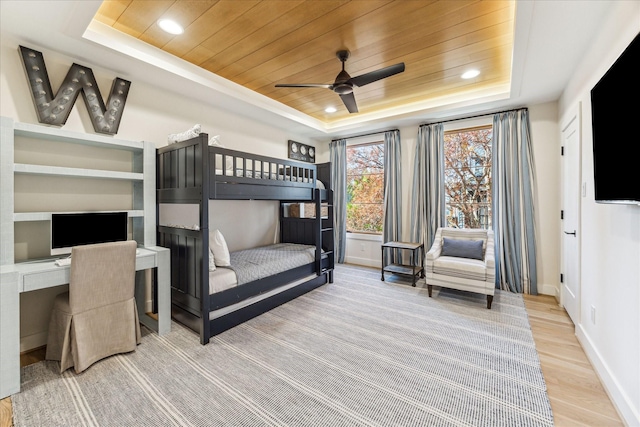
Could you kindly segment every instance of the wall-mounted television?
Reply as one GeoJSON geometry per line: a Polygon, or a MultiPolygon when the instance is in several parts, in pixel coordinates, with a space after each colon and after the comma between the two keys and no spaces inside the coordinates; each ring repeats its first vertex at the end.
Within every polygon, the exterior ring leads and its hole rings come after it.
{"type": "Polygon", "coordinates": [[[638,127],[640,120],[640,71],[637,64],[640,57],[640,34],[638,34],[593,88],[591,92],[591,101],[595,191],[595,201],[601,203],[640,204],[640,176],[638,172],[640,165],[640,131],[638,127]]]}
{"type": "Polygon", "coordinates": [[[72,247],[83,245],[127,240],[128,224],[128,212],[91,212],[89,213],[53,213],[51,219],[51,255],[70,254],[72,247]]]}

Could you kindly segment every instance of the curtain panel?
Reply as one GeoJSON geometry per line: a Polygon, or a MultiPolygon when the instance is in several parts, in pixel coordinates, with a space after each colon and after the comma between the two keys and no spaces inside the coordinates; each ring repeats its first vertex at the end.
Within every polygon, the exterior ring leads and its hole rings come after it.
{"type": "MultiPolygon", "coordinates": [[[[402,218],[401,185],[401,144],[400,133],[398,130],[390,131],[384,133],[384,203],[383,238],[383,242],[396,241],[401,241],[402,218]]],[[[393,263],[402,264],[402,250],[387,251],[383,252],[383,258],[384,266],[393,263]]]]}
{"type": "Polygon", "coordinates": [[[346,139],[335,140],[330,142],[330,158],[331,180],[331,187],[334,193],[334,229],[335,251],[335,260],[339,263],[344,263],[346,248],[346,172],[347,168],[346,153],[346,139]]]}
{"type": "Polygon", "coordinates": [[[444,127],[442,123],[419,126],[414,159],[414,170],[412,188],[410,221],[411,225],[411,241],[424,243],[425,251],[428,251],[432,244],[438,227],[445,225],[444,167],[444,127]]]}
{"type": "Polygon", "coordinates": [[[534,207],[533,188],[535,183],[533,154],[531,144],[529,116],[527,109],[512,111],[495,114],[493,118],[493,187],[494,215],[493,220],[495,236],[496,266],[496,281],[501,289],[521,293],[537,294],[536,249],[534,219],[534,207]]]}

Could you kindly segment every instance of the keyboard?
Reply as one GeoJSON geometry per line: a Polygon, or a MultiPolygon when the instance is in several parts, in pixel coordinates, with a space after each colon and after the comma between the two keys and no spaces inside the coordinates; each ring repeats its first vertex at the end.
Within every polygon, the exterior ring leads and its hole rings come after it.
{"type": "Polygon", "coordinates": [[[71,259],[69,256],[68,258],[64,258],[56,260],[54,263],[57,266],[69,266],[71,263],[71,259]]]}

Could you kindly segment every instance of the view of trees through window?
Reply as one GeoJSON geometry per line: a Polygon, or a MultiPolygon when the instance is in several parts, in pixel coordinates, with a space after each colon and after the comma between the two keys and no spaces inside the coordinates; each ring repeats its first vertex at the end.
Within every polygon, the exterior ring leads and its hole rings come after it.
{"type": "Polygon", "coordinates": [[[383,223],[384,176],[384,143],[378,143],[347,146],[347,231],[351,232],[374,233],[382,233],[383,223]]]}
{"type": "Polygon", "coordinates": [[[481,228],[486,229],[491,227],[491,210],[492,164],[491,147],[492,131],[491,126],[458,131],[446,132],[444,137],[445,165],[445,186],[446,220],[447,226],[461,228],[481,228]]]}

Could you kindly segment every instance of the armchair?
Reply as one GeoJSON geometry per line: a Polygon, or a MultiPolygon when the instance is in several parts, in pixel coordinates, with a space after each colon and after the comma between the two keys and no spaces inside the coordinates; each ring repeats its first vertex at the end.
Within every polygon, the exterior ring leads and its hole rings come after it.
{"type": "Polygon", "coordinates": [[[425,280],[427,284],[429,297],[432,297],[432,285],[479,293],[487,295],[487,308],[490,309],[495,291],[495,269],[494,234],[492,230],[474,229],[461,229],[446,227],[440,227],[437,231],[431,248],[426,255],[425,280]]]}

